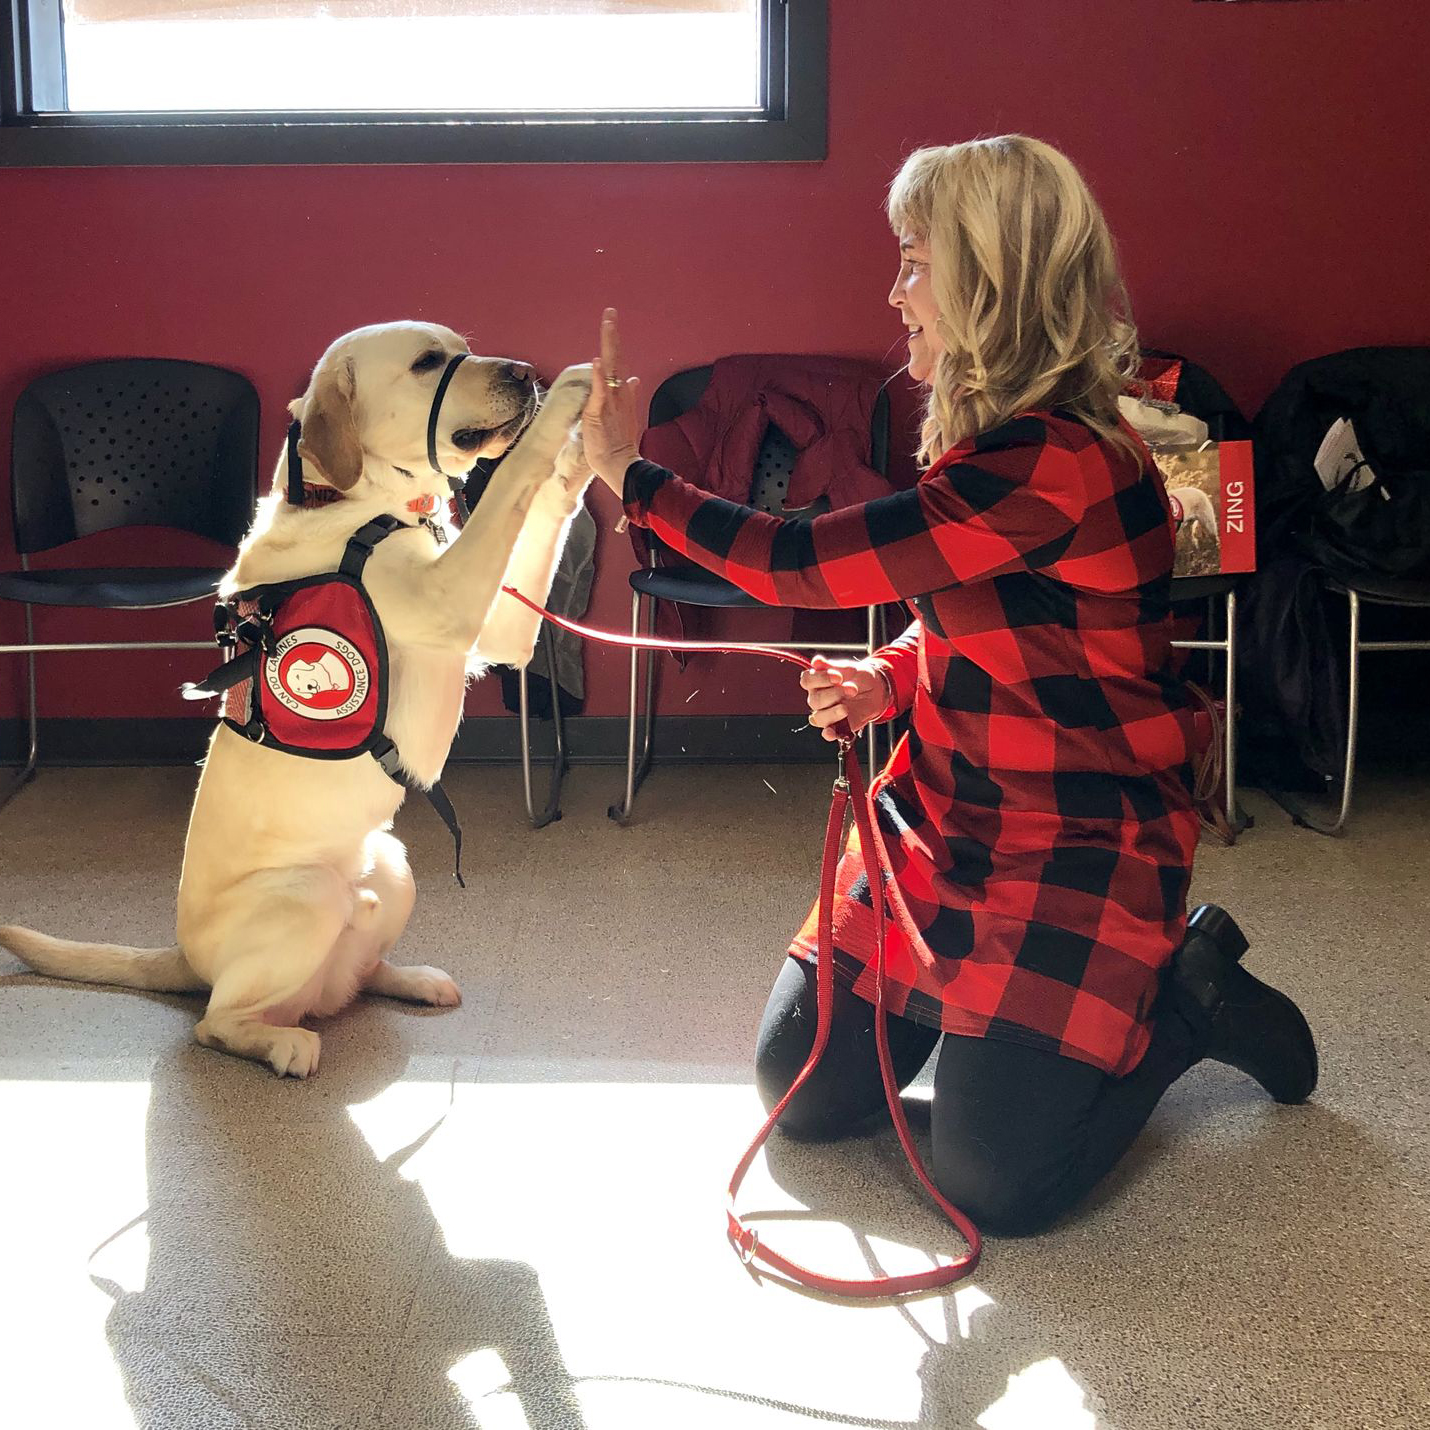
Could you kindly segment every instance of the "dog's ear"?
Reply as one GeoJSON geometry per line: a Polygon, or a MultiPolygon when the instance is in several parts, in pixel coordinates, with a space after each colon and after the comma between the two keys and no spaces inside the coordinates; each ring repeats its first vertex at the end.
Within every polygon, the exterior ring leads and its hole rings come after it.
{"type": "Polygon", "coordinates": [[[354,414],[354,376],[351,360],[342,360],[320,366],[315,372],[307,394],[298,406],[302,427],[298,449],[300,457],[316,466],[330,485],[344,491],[352,487],[360,477],[363,465],[363,452],[354,414]]]}

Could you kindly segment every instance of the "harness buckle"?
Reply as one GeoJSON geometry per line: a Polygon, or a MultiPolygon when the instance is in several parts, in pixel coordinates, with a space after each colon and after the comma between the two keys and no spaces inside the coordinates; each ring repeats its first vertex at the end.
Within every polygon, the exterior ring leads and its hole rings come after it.
{"type": "Polygon", "coordinates": [[[261,646],[265,653],[271,655],[276,652],[277,645],[276,636],[273,629],[273,612],[260,610],[243,618],[237,625],[235,635],[237,640],[251,646],[261,646]]]}
{"type": "Polygon", "coordinates": [[[227,653],[226,658],[230,656],[237,642],[234,632],[235,615],[233,609],[226,603],[221,601],[216,603],[213,614],[214,638],[219,648],[227,653]]]}

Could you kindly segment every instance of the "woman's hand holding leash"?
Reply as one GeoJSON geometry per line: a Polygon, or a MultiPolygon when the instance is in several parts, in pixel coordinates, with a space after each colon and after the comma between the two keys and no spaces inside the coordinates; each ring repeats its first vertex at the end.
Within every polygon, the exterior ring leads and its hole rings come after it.
{"type": "Polygon", "coordinates": [[[800,679],[811,712],[808,723],[821,730],[824,740],[833,741],[839,738],[833,727],[843,722],[855,734],[884,711],[891,702],[892,694],[885,671],[871,660],[831,661],[816,654],[810,668],[801,673],[800,679]]]}

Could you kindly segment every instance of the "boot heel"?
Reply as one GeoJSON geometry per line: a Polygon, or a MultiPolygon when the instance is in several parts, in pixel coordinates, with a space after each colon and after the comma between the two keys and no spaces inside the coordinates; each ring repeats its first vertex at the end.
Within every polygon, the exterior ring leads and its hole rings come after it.
{"type": "Polygon", "coordinates": [[[1230,961],[1239,962],[1249,947],[1249,941],[1230,914],[1219,906],[1212,904],[1202,904],[1188,917],[1188,928],[1212,939],[1221,953],[1230,961]]]}

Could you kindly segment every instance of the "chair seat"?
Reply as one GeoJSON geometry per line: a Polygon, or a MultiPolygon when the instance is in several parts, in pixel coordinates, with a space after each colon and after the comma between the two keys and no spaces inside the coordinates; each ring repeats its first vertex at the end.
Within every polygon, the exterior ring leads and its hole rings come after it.
{"type": "Polygon", "coordinates": [[[154,567],[146,568],[96,568],[0,572],[0,598],[40,605],[137,609],[170,606],[214,597],[224,568],[154,567]]]}
{"type": "Polygon", "coordinates": [[[1236,575],[1217,574],[1204,576],[1174,577],[1171,584],[1171,599],[1173,603],[1178,603],[1204,600],[1231,592],[1240,578],[1236,575]]]}
{"type": "Polygon", "coordinates": [[[1422,608],[1430,607],[1430,581],[1417,580],[1373,575],[1359,575],[1353,578],[1327,574],[1326,583],[1330,589],[1343,595],[1353,589],[1362,599],[1375,604],[1422,608]]]}
{"type": "Polygon", "coordinates": [[[647,597],[705,607],[761,607],[765,604],[722,578],[700,568],[658,568],[652,569],[641,568],[630,573],[630,585],[636,591],[647,597]]]}

